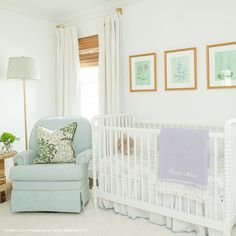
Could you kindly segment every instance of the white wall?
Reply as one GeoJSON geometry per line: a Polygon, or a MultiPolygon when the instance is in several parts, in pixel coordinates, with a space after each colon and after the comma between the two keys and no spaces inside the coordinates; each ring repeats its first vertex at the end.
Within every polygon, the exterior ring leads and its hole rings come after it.
{"type": "Polygon", "coordinates": [[[86,21],[75,23],[76,26],[77,24],[78,36],[80,38],[81,38],[97,34],[99,34],[100,28],[101,30],[102,22],[103,22],[102,18],[99,18],[97,19],[86,21]]]}
{"type": "MultiPolygon", "coordinates": [[[[121,19],[122,28],[121,76],[121,96],[122,112],[132,112],[137,118],[161,122],[202,124],[223,125],[225,120],[232,117],[236,117],[236,89],[221,89],[207,90],[206,85],[206,45],[224,42],[236,41],[236,22],[235,17],[236,1],[232,0],[180,0],[176,1],[170,0],[146,0],[144,1],[138,1],[124,6],[124,13],[121,19]],[[174,49],[186,48],[187,47],[197,47],[198,87],[197,91],[164,91],[164,51],[174,49]],[[157,52],[157,68],[158,92],[129,93],[129,67],[128,56],[149,52],[157,52]]],[[[101,21],[96,19],[96,20],[78,24],[79,35],[82,37],[98,33],[101,21]]]]}
{"type": "Polygon", "coordinates": [[[206,45],[224,42],[236,41],[236,20],[235,15],[236,1],[232,0],[226,0],[222,1],[216,0],[180,0],[176,1],[170,0],[145,0],[126,6],[122,17],[123,39],[123,60],[122,64],[124,75],[122,79],[123,96],[122,98],[124,111],[133,113],[139,118],[161,122],[209,124],[222,125],[225,119],[232,117],[236,117],[236,89],[207,90],[206,85],[206,45]],[[197,47],[198,79],[198,89],[195,91],[164,91],[164,51],[172,49],[186,48],[187,47],[197,47]],[[146,53],[147,52],[157,52],[157,68],[158,88],[158,92],[132,93],[129,92],[128,56],[135,54],[146,53]]]}
{"type": "MultiPolygon", "coordinates": [[[[14,80],[7,80],[6,77],[8,58],[16,56],[27,56],[35,58],[39,64],[41,79],[38,81],[26,81],[27,99],[28,129],[29,134],[32,127],[37,120],[43,117],[55,115],[55,30],[55,25],[47,21],[41,20],[36,18],[30,17],[4,10],[0,10],[0,111],[0,133],[7,131],[11,132],[21,139],[20,141],[14,144],[14,148],[18,151],[24,150],[24,127],[22,81],[14,80]]],[[[7,160],[7,174],[12,164],[12,160],[7,160]]]]}

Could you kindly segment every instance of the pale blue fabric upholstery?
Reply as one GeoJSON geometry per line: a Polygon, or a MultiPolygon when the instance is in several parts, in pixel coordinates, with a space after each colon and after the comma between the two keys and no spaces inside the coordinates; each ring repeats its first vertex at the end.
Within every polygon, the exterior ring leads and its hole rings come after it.
{"type": "Polygon", "coordinates": [[[65,212],[80,212],[89,199],[88,174],[88,164],[92,157],[91,144],[91,127],[89,122],[87,119],[80,117],[53,117],[40,120],[35,125],[31,133],[30,138],[29,150],[19,153],[14,159],[15,166],[10,169],[10,177],[13,182],[13,189],[11,199],[11,212],[17,212],[40,211],[65,212]],[[72,164],[33,164],[33,160],[37,155],[38,148],[37,133],[37,127],[40,125],[52,130],[56,130],[72,122],[77,122],[78,126],[72,143],[75,154],[77,156],[76,163],[72,164]]]}

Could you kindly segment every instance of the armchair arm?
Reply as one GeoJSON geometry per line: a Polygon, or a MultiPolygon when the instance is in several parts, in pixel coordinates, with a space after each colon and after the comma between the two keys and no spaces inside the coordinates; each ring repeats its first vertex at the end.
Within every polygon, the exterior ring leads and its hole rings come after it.
{"type": "Polygon", "coordinates": [[[79,154],[78,155],[76,160],[76,164],[81,165],[86,164],[90,163],[89,162],[92,158],[92,149],[87,149],[83,151],[79,154]]]}
{"type": "Polygon", "coordinates": [[[31,150],[24,151],[17,154],[13,159],[15,165],[29,165],[33,163],[33,160],[36,156],[36,151],[31,149],[31,150]]]}

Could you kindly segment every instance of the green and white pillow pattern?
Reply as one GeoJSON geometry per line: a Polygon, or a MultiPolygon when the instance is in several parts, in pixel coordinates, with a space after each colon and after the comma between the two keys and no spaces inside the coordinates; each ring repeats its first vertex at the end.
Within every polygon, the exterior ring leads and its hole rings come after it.
{"type": "Polygon", "coordinates": [[[74,154],[74,151],[72,147],[72,143],[75,132],[77,127],[77,123],[73,122],[64,127],[59,129],[60,130],[53,131],[41,126],[40,125],[37,129],[37,135],[39,147],[38,150],[38,155],[36,159],[34,161],[35,164],[44,163],[69,163],[76,162],[76,158],[74,154]]]}

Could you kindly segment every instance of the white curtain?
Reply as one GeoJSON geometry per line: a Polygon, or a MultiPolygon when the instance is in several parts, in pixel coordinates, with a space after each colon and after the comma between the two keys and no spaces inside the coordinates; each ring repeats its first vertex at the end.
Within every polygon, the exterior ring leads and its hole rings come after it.
{"type": "Polygon", "coordinates": [[[99,56],[99,71],[100,93],[100,113],[104,115],[105,114],[119,113],[120,110],[119,105],[119,74],[120,40],[119,41],[120,33],[120,23],[119,14],[113,12],[110,16],[106,17],[100,34],[99,35],[99,49],[100,47],[99,56]]]}
{"type": "Polygon", "coordinates": [[[79,77],[78,79],[79,71],[79,62],[78,41],[77,30],[75,26],[69,26],[71,27],[58,28],[56,32],[57,42],[57,93],[57,116],[64,116],[79,115],[79,77]]]}

